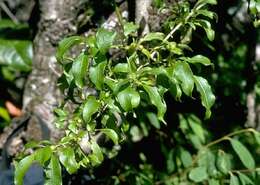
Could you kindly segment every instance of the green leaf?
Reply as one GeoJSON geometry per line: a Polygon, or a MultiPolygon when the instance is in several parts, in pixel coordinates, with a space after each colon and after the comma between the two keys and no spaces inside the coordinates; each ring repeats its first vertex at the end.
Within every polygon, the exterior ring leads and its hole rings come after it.
{"type": "Polygon", "coordinates": [[[0,39],[0,65],[6,65],[16,70],[25,71],[31,71],[33,53],[32,48],[32,43],[28,41],[16,40],[6,40],[0,39]]]}
{"type": "Polygon", "coordinates": [[[180,158],[182,163],[185,168],[190,167],[192,164],[192,157],[190,153],[188,151],[183,148],[181,148],[180,151],[180,158]]]}
{"type": "Polygon", "coordinates": [[[220,185],[219,181],[215,179],[209,179],[208,183],[210,184],[208,185],[220,185]]]}
{"type": "Polygon", "coordinates": [[[189,177],[192,181],[197,182],[195,183],[201,182],[206,179],[207,179],[208,175],[207,172],[206,167],[198,167],[194,168],[190,171],[189,176],[189,177]]]}
{"type": "Polygon", "coordinates": [[[254,169],[255,167],[255,163],[254,159],[248,150],[242,143],[237,140],[233,139],[230,139],[230,140],[232,147],[242,162],[246,168],[250,169],[254,169]]]}
{"type": "Polygon", "coordinates": [[[158,88],[145,85],[143,85],[144,90],[146,91],[149,97],[152,104],[157,107],[157,115],[159,120],[165,123],[164,119],[164,115],[166,111],[166,103],[165,103],[163,98],[160,95],[158,91],[158,88]]]}
{"type": "Polygon", "coordinates": [[[59,159],[60,161],[66,169],[69,174],[73,174],[74,173],[78,170],[79,166],[79,165],[76,160],[75,157],[74,149],[70,147],[65,147],[67,148],[62,148],[59,152],[59,159]]]}
{"type": "Polygon", "coordinates": [[[118,134],[112,129],[99,129],[99,130],[109,137],[114,143],[116,146],[118,143],[118,139],[119,141],[118,134]]]}
{"type": "Polygon", "coordinates": [[[86,76],[87,72],[88,64],[89,63],[88,56],[86,54],[82,53],[75,59],[75,60],[72,65],[72,73],[75,80],[75,84],[80,88],[82,88],[84,85],[84,80],[86,76]]]}
{"type": "Polygon", "coordinates": [[[45,184],[46,185],[62,185],[62,181],[61,168],[58,158],[54,155],[52,155],[51,158],[50,162],[47,169],[45,170],[46,178],[47,178],[45,184]]]}
{"type": "Polygon", "coordinates": [[[254,185],[254,182],[246,175],[242,173],[238,172],[238,176],[240,180],[240,181],[242,184],[243,185],[254,185]]]}
{"type": "Polygon", "coordinates": [[[197,10],[196,13],[202,15],[211,19],[216,18],[217,18],[217,14],[211,11],[206,10],[202,9],[204,10],[197,10]]]}
{"type": "Polygon", "coordinates": [[[201,3],[199,4],[203,3],[215,5],[217,4],[217,0],[199,0],[198,3],[198,4],[201,3]]]}
{"type": "Polygon", "coordinates": [[[129,71],[129,67],[127,63],[119,63],[116,65],[115,66],[113,69],[113,72],[116,73],[128,73],[129,71]]]}
{"type": "Polygon", "coordinates": [[[72,36],[67,38],[66,38],[62,40],[59,44],[56,55],[56,58],[58,62],[62,62],[66,56],[64,56],[67,52],[68,50],[74,46],[83,42],[84,42],[84,37],[78,36],[72,36]]]}
{"type": "Polygon", "coordinates": [[[230,163],[229,159],[226,153],[220,150],[218,153],[217,158],[216,164],[219,171],[223,173],[224,174],[229,174],[227,173],[231,170],[230,163]]]}
{"type": "Polygon", "coordinates": [[[171,173],[175,170],[176,166],[175,161],[174,157],[175,158],[174,154],[174,150],[172,149],[165,155],[167,155],[166,159],[167,158],[166,162],[167,166],[167,172],[170,173],[171,173]]]}
{"type": "Polygon", "coordinates": [[[213,29],[209,28],[204,28],[205,31],[208,39],[211,41],[213,41],[215,37],[215,31],[213,29]]]}
{"type": "Polygon", "coordinates": [[[1,107],[0,108],[0,117],[2,118],[7,122],[9,122],[11,119],[9,115],[7,110],[5,108],[1,107]]]}
{"type": "Polygon", "coordinates": [[[196,86],[198,92],[200,93],[202,104],[206,109],[205,119],[206,117],[206,119],[210,117],[211,115],[211,108],[215,102],[215,97],[212,92],[211,88],[206,79],[202,78],[203,77],[195,76],[194,74],[194,79],[196,86]]]}
{"type": "Polygon", "coordinates": [[[240,184],[239,181],[238,177],[232,174],[231,173],[230,180],[230,185],[239,185],[240,184]]]}
{"type": "Polygon", "coordinates": [[[117,95],[117,98],[121,106],[124,110],[128,112],[129,111],[130,111],[134,108],[138,107],[138,106],[140,102],[140,96],[138,92],[129,86],[130,87],[125,88],[122,92],[121,90],[117,95]]]}
{"type": "Polygon", "coordinates": [[[15,168],[15,178],[14,176],[15,185],[23,185],[23,179],[26,173],[32,164],[33,164],[34,160],[34,155],[32,155],[34,154],[30,155],[24,158],[18,163],[16,163],[15,168]]]}
{"type": "Polygon", "coordinates": [[[148,119],[153,126],[158,129],[160,129],[160,124],[158,119],[155,113],[151,112],[146,112],[145,114],[148,119]]]}
{"type": "Polygon", "coordinates": [[[189,125],[194,133],[199,137],[202,143],[206,143],[204,142],[206,141],[203,127],[200,125],[202,124],[200,119],[194,115],[193,114],[188,117],[188,121],[189,125]]]}
{"type": "Polygon", "coordinates": [[[109,50],[109,49],[112,45],[116,36],[116,32],[112,32],[107,30],[103,28],[100,28],[96,34],[96,42],[97,46],[103,55],[104,54],[109,50]]]}
{"type": "Polygon", "coordinates": [[[257,144],[260,145],[260,132],[254,130],[253,133],[255,139],[257,144]]]}
{"type": "Polygon", "coordinates": [[[135,24],[132,22],[128,22],[124,24],[124,35],[127,36],[131,34],[132,33],[138,32],[137,31],[139,27],[139,26],[135,24]]]}
{"type": "Polygon", "coordinates": [[[103,155],[103,154],[100,147],[99,146],[96,142],[92,142],[91,144],[91,148],[93,152],[93,153],[97,158],[100,164],[102,162],[104,158],[103,155]]]}
{"type": "Polygon", "coordinates": [[[100,105],[100,103],[98,102],[94,96],[89,96],[86,101],[83,108],[83,120],[87,123],[91,120],[91,116],[97,112],[98,112],[100,105]]]}
{"type": "Polygon", "coordinates": [[[181,86],[184,93],[188,96],[192,96],[192,92],[194,87],[194,83],[192,70],[191,70],[189,65],[185,62],[181,61],[183,62],[176,62],[174,70],[174,74],[177,80],[181,82],[181,86]]]}
{"type": "Polygon", "coordinates": [[[91,67],[90,66],[89,72],[89,76],[92,83],[94,83],[97,89],[100,90],[102,89],[104,81],[104,71],[107,64],[107,62],[105,58],[102,58],[102,61],[98,63],[91,67]]]}
{"type": "Polygon", "coordinates": [[[43,167],[44,165],[44,163],[50,159],[52,152],[51,147],[48,146],[46,147],[36,150],[34,154],[33,154],[35,158],[35,162],[36,161],[42,165],[43,167]]]}
{"type": "Polygon", "coordinates": [[[163,33],[159,32],[152,32],[150,33],[149,33],[142,38],[141,37],[140,43],[148,41],[157,40],[161,40],[162,41],[164,39],[165,35],[163,33]]]}
{"type": "Polygon", "coordinates": [[[212,65],[210,60],[206,57],[202,55],[197,55],[191,58],[189,58],[188,57],[187,62],[192,63],[192,64],[199,63],[206,66],[212,65]]]}

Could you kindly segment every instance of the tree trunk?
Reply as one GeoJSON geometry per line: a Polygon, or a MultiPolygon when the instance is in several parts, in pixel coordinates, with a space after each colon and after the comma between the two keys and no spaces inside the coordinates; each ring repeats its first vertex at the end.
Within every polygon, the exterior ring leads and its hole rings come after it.
{"type": "Polygon", "coordinates": [[[55,107],[57,107],[62,99],[62,95],[57,87],[57,80],[60,70],[55,58],[56,47],[57,47],[59,41],[65,37],[71,35],[76,34],[77,30],[76,25],[76,20],[79,8],[82,0],[39,0],[40,17],[40,21],[38,24],[38,31],[34,40],[34,48],[33,69],[27,81],[23,98],[23,111],[31,113],[32,117],[29,123],[27,135],[32,137],[28,139],[45,139],[49,138],[52,140],[59,139],[60,133],[53,125],[54,117],[53,111],[55,107]],[[45,132],[39,132],[39,128],[41,128],[40,130],[45,132]]]}

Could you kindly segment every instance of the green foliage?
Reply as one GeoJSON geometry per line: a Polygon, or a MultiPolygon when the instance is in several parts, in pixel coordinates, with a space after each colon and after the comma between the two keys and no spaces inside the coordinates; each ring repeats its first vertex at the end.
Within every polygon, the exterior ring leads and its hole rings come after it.
{"type": "MultiPolygon", "coordinates": [[[[227,181],[231,184],[248,184],[257,180],[253,174],[258,170],[255,160],[247,147],[238,140],[242,137],[246,141],[248,135],[254,135],[259,142],[258,132],[251,129],[246,129],[233,132],[214,141],[205,127],[202,120],[193,113],[180,113],[176,122],[167,119],[168,115],[175,111],[168,108],[168,96],[177,101],[189,97],[193,99],[200,99],[202,106],[206,109],[204,118],[209,119],[216,99],[209,82],[200,74],[201,69],[212,67],[210,59],[201,54],[191,53],[192,49],[188,44],[192,38],[192,32],[199,28],[204,30],[209,41],[213,41],[215,36],[210,20],[216,18],[215,13],[209,10],[210,5],[214,5],[218,2],[214,0],[200,0],[195,3],[185,1],[171,4],[171,14],[163,24],[163,31],[151,32],[144,36],[138,36],[138,26],[131,22],[121,21],[121,28],[118,32],[110,31],[100,27],[95,34],[86,37],[74,36],[67,38],[60,42],[56,57],[64,70],[59,83],[66,95],[66,99],[63,105],[55,110],[57,116],[56,125],[60,128],[65,129],[65,135],[58,143],[46,144],[41,144],[33,154],[22,159],[16,166],[15,183],[22,184],[23,178],[30,165],[36,162],[44,167],[47,179],[46,184],[61,184],[61,171],[62,165],[70,175],[75,173],[81,168],[91,169],[101,164],[107,158],[112,158],[117,154],[119,146],[131,135],[134,142],[139,141],[144,137],[148,137],[153,130],[156,134],[155,139],[159,139],[165,165],[165,169],[158,170],[151,165],[144,154],[140,153],[140,165],[125,165],[123,170],[116,170],[117,175],[112,178],[114,184],[204,184],[217,185],[227,181]],[[79,44],[84,47],[77,57],[70,55],[72,48],[79,44]],[[229,140],[234,151],[227,150],[221,143],[229,140]],[[74,102],[73,110],[67,110],[65,104],[74,102]],[[165,127],[176,125],[175,129],[164,131],[165,127]],[[243,164],[249,170],[249,174],[244,174],[243,164]],[[109,143],[107,147],[102,141],[102,136],[107,137],[103,140],[109,143]],[[116,59],[114,53],[120,53],[116,59]]],[[[161,7],[166,6],[162,0],[155,0],[156,6],[161,7]]]]}

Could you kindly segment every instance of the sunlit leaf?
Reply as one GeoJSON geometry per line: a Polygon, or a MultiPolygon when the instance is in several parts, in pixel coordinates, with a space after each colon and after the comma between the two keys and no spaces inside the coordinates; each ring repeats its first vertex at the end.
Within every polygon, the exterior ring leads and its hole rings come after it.
{"type": "Polygon", "coordinates": [[[72,174],[76,172],[78,169],[79,168],[79,164],[77,162],[75,158],[75,153],[73,149],[74,148],[68,147],[64,148],[62,148],[59,152],[59,159],[60,161],[66,169],[68,173],[72,174]]]}
{"type": "Polygon", "coordinates": [[[104,71],[107,64],[107,63],[108,62],[104,61],[102,62],[101,62],[90,68],[89,72],[89,76],[92,83],[94,83],[97,89],[100,90],[102,89],[104,81],[104,71]]]}
{"type": "Polygon", "coordinates": [[[103,28],[100,28],[96,34],[96,42],[97,46],[101,52],[101,53],[105,54],[111,46],[113,43],[116,36],[116,32],[112,32],[107,30],[103,28]]]}
{"type": "Polygon", "coordinates": [[[140,102],[140,96],[138,92],[132,88],[130,87],[125,88],[123,91],[121,91],[119,92],[117,96],[119,102],[122,108],[126,111],[130,111],[134,108],[138,107],[138,106],[140,102]]]}
{"type": "Polygon", "coordinates": [[[201,77],[197,76],[194,75],[194,79],[196,86],[198,92],[200,93],[202,104],[206,109],[206,111],[205,118],[209,118],[211,115],[211,108],[215,102],[215,97],[213,93],[212,92],[210,85],[209,85],[207,80],[201,77]]]}
{"type": "Polygon", "coordinates": [[[187,61],[188,62],[193,64],[198,63],[199,63],[206,66],[212,65],[210,60],[208,60],[210,59],[202,55],[197,55],[191,58],[186,59],[187,61]]]}
{"type": "Polygon", "coordinates": [[[75,81],[75,84],[80,88],[82,88],[84,85],[84,80],[86,76],[87,72],[88,65],[89,61],[88,60],[88,56],[86,54],[82,53],[75,59],[75,60],[72,65],[72,73],[74,77],[75,81]]]}
{"type": "Polygon", "coordinates": [[[156,87],[146,86],[148,85],[143,85],[144,90],[146,91],[149,96],[150,100],[151,103],[156,106],[158,111],[157,114],[159,120],[163,122],[164,122],[164,115],[166,111],[166,104],[163,99],[160,95],[157,88],[156,87]]]}
{"type": "Polygon", "coordinates": [[[55,155],[52,155],[50,162],[47,169],[46,168],[45,173],[47,178],[45,182],[45,185],[62,185],[62,181],[61,168],[60,163],[58,159],[55,155]]]}
{"type": "Polygon", "coordinates": [[[126,22],[128,23],[125,23],[123,27],[124,27],[124,35],[127,36],[131,34],[132,33],[134,33],[138,30],[139,26],[131,22],[126,22]]]}
{"type": "Polygon", "coordinates": [[[56,57],[59,62],[63,62],[61,61],[66,57],[65,55],[69,50],[70,49],[74,46],[83,42],[84,42],[84,37],[78,36],[72,36],[67,38],[66,38],[62,40],[59,44],[58,49],[57,47],[56,57]]]}
{"type": "Polygon", "coordinates": [[[32,164],[33,164],[34,160],[34,155],[32,155],[34,154],[30,155],[24,158],[18,163],[15,166],[15,178],[14,176],[15,185],[23,185],[23,179],[26,173],[32,164]]]}
{"type": "Polygon", "coordinates": [[[129,71],[129,67],[127,63],[119,63],[113,68],[113,72],[118,73],[128,73],[129,71]]]}
{"type": "Polygon", "coordinates": [[[114,143],[114,144],[118,144],[118,139],[119,141],[118,134],[112,129],[99,129],[99,130],[108,136],[114,143]]]}
{"type": "Polygon", "coordinates": [[[184,93],[188,96],[192,96],[192,92],[194,87],[194,83],[192,70],[191,70],[189,65],[185,62],[177,62],[175,65],[174,74],[177,80],[181,82],[181,86],[184,93]]]}
{"type": "Polygon", "coordinates": [[[91,116],[97,112],[98,112],[100,105],[100,103],[98,102],[94,96],[89,96],[86,101],[83,108],[83,120],[87,123],[91,120],[91,116]]]}
{"type": "Polygon", "coordinates": [[[103,154],[100,147],[99,146],[96,142],[92,142],[91,144],[91,148],[93,152],[93,155],[95,155],[100,163],[102,162],[104,158],[103,155],[103,154]]]}
{"type": "Polygon", "coordinates": [[[163,40],[165,36],[163,33],[159,32],[153,32],[149,33],[142,38],[141,41],[142,42],[156,40],[163,40]]]}

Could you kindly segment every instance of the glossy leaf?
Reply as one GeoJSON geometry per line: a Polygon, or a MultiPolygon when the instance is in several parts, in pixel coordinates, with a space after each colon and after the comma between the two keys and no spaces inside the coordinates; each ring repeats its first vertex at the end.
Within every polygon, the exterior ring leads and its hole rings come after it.
{"type": "Polygon", "coordinates": [[[118,139],[118,134],[112,129],[98,129],[102,132],[114,142],[114,144],[118,145],[116,144],[118,144],[119,137],[118,139]]]}
{"type": "Polygon", "coordinates": [[[79,168],[79,164],[77,162],[75,158],[75,154],[73,148],[69,147],[65,147],[67,148],[62,148],[59,152],[59,159],[60,161],[66,169],[69,174],[71,174],[75,173],[78,169],[79,168]]]}
{"type": "Polygon", "coordinates": [[[87,99],[87,100],[84,105],[83,110],[83,120],[87,123],[91,120],[91,116],[97,112],[98,112],[100,105],[100,104],[96,99],[94,96],[89,96],[87,99]]]}
{"type": "Polygon", "coordinates": [[[66,38],[62,40],[59,44],[58,49],[57,47],[56,57],[58,62],[62,62],[62,61],[65,57],[65,55],[68,51],[70,49],[74,46],[83,42],[84,42],[84,37],[78,36],[72,36],[67,38],[66,38]]]}
{"type": "Polygon", "coordinates": [[[48,146],[37,150],[36,150],[34,154],[33,154],[35,158],[33,159],[36,161],[43,166],[44,166],[44,163],[50,159],[52,152],[51,148],[48,146]]]}
{"type": "Polygon", "coordinates": [[[112,45],[116,36],[116,32],[112,32],[107,30],[103,28],[100,28],[96,34],[96,42],[97,46],[103,55],[104,54],[105,54],[112,45]]]}
{"type": "Polygon", "coordinates": [[[198,3],[203,3],[215,5],[217,4],[217,0],[199,0],[198,3]]]}
{"type": "Polygon", "coordinates": [[[127,36],[131,34],[132,33],[134,33],[138,30],[139,26],[131,22],[126,22],[128,23],[125,23],[123,27],[124,27],[124,35],[127,36]]]}
{"type": "Polygon", "coordinates": [[[205,117],[206,119],[210,117],[211,115],[211,108],[215,102],[215,97],[213,93],[212,92],[211,88],[206,79],[205,79],[201,77],[197,76],[194,75],[194,79],[196,86],[198,92],[200,93],[202,105],[206,108],[206,112],[205,117]]]}
{"type": "Polygon", "coordinates": [[[45,182],[45,185],[62,185],[62,181],[61,168],[60,163],[58,159],[55,155],[52,155],[51,158],[50,162],[47,169],[46,168],[45,173],[47,178],[45,182]]]}
{"type": "Polygon", "coordinates": [[[0,65],[5,65],[10,67],[16,70],[25,71],[31,71],[33,53],[32,48],[32,43],[28,41],[14,40],[6,40],[0,39],[0,65]]]}
{"type": "Polygon", "coordinates": [[[127,63],[119,63],[116,65],[115,66],[113,69],[113,72],[116,73],[128,73],[129,71],[129,67],[127,63]]]}
{"type": "Polygon", "coordinates": [[[189,65],[185,62],[178,62],[175,64],[174,73],[174,74],[177,80],[181,82],[181,86],[184,93],[188,96],[192,96],[192,92],[194,87],[194,83],[192,70],[191,70],[189,65]]]}
{"type": "Polygon", "coordinates": [[[190,171],[189,176],[189,177],[192,181],[197,182],[195,183],[201,182],[206,179],[207,179],[208,175],[207,172],[206,167],[198,167],[194,168],[190,171]]]}
{"type": "Polygon", "coordinates": [[[97,158],[100,164],[102,162],[104,158],[103,155],[103,154],[100,147],[99,146],[96,142],[92,142],[91,144],[91,148],[93,152],[93,156],[94,154],[97,158]]]}
{"type": "Polygon", "coordinates": [[[141,41],[142,42],[156,40],[163,40],[165,36],[163,33],[159,32],[153,32],[149,33],[142,38],[141,41]]]}
{"type": "Polygon", "coordinates": [[[23,185],[23,179],[26,173],[32,164],[33,164],[34,160],[34,155],[32,155],[34,154],[30,155],[24,158],[18,163],[14,166],[16,166],[15,169],[15,175],[14,179],[15,185],[23,185]]]}
{"type": "Polygon", "coordinates": [[[75,84],[80,88],[82,88],[84,85],[84,80],[86,76],[87,72],[88,65],[89,61],[88,60],[88,56],[86,54],[82,53],[75,59],[75,60],[72,65],[72,73],[75,80],[75,84]]]}
{"type": "Polygon", "coordinates": [[[202,55],[197,55],[191,58],[189,58],[188,57],[187,62],[192,63],[192,64],[199,63],[206,66],[212,65],[210,60],[206,57],[202,55]]]}
{"type": "Polygon", "coordinates": [[[204,10],[200,10],[196,11],[196,13],[202,15],[211,19],[217,18],[216,12],[215,14],[214,12],[203,9],[204,10]]]}
{"type": "Polygon", "coordinates": [[[107,62],[105,61],[103,61],[90,68],[89,72],[89,76],[92,83],[94,83],[97,89],[100,90],[102,89],[104,81],[104,71],[107,64],[107,62]]]}
{"type": "Polygon", "coordinates": [[[124,110],[128,112],[129,111],[130,111],[134,108],[138,107],[138,106],[140,102],[140,96],[138,92],[132,88],[130,87],[125,88],[123,91],[121,91],[119,92],[117,96],[119,102],[121,106],[124,110]]]}
{"type": "Polygon", "coordinates": [[[249,169],[254,169],[255,167],[255,163],[254,159],[248,149],[239,141],[234,139],[230,139],[231,145],[234,150],[242,162],[245,167],[249,169]]]}
{"type": "Polygon", "coordinates": [[[163,122],[164,122],[164,115],[166,111],[166,104],[163,99],[160,95],[157,88],[156,87],[146,86],[148,85],[143,85],[144,90],[146,91],[150,99],[150,101],[153,105],[157,107],[157,115],[159,120],[163,122]]]}

